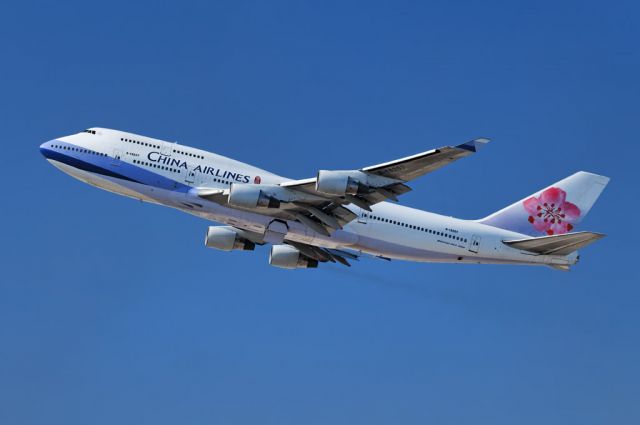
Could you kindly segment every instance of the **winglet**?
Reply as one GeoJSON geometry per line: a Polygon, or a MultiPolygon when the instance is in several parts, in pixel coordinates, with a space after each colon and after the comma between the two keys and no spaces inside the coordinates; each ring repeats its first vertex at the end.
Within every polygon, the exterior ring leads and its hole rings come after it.
{"type": "Polygon", "coordinates": [[[482,147],[486,144],[489,143],[490,139],[484,138],[478,138],[462,144],[456,146],[456,148],[464,149],[472,152],[476,152],[482,147]]]}

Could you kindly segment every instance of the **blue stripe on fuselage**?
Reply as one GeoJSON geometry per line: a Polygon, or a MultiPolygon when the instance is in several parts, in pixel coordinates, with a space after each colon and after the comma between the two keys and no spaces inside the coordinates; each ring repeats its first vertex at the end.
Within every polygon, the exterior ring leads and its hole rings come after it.
{"type": "Polygon", "coordinates": [[[40,147],[41,152],[46,158],[60,162],[78,169],[97,174],[156,187],[168,190],[184,192],[189,190],[190,186],[181,183],[145,169],[139,166],[122,161],[109,156],[105,156],[95,151],[57,140],[53,140],[40,147]],[[59,148],[54,148],[53,145],[60,146],[59,148]]]}

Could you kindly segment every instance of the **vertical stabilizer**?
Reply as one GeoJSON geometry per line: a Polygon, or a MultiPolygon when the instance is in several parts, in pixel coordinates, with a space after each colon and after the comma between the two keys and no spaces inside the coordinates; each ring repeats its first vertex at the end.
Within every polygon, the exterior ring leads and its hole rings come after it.
{"type": "Polygon", "coordinates": [[[608,177],[580,171],[507,207],[480,220],[481,223],[516,232],[533,236],[564,234],[573,231],[580,222],[587,214],[606,186],[609,181],[608,177]]]}

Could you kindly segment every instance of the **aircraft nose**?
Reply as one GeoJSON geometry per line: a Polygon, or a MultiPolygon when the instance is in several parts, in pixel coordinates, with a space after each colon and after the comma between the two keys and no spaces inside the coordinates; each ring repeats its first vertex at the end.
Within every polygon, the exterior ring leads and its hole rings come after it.
{"type": "Polygon", "coordinates": [[[43,143],[42,143],[39,148],[41,153],[45,158],[49,158],[52,151],[52,145],[54,141],[48,141],[43,143]]]}

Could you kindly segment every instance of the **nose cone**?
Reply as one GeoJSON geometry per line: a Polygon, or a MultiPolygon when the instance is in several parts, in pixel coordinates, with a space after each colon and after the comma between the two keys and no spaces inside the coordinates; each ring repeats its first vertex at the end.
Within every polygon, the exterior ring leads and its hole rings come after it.
{"type": "Polygon", "coordinates": [[[40,145],[40,151],[42,155],[46,158],[50,158],[53,152],[53,148],[52,146],[55,140],[51,140],[44,143],[40,145]]]}

